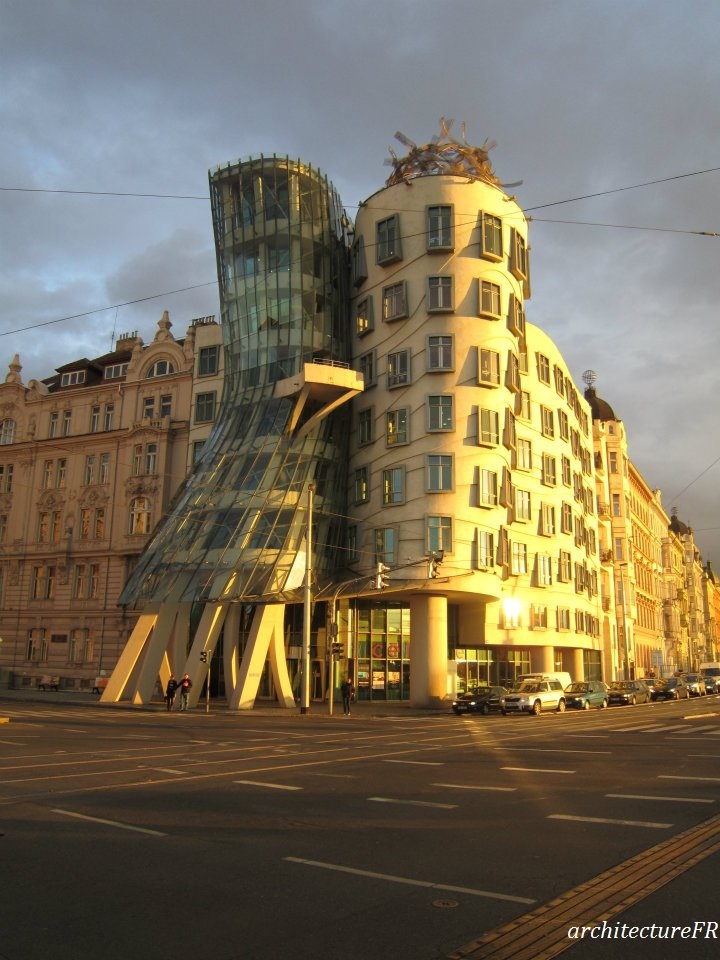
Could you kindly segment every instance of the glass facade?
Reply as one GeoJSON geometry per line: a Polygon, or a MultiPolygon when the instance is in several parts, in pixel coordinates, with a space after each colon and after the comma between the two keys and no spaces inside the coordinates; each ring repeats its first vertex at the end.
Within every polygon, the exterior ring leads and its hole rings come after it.
{"type": "Polygon", "coordinates": [[[314,168],[289,158],[263,157],[221,167],[209,174],[225,352],[225,386],[217,423],[169,517],[158,529],[123,591],[120,603],[244,600],[292,601],[300,599],[304,574],[309,484],[314,484],[313,520],[314,572],[319,579],[329,575],[335,560],[334,551],[345,539],[339,518],[346,513],[344,496],[348,411],[341,407],[306,430],[301,429],[319,407],[313,399],[305,403],[300,417],[294,417],[297,395],[276,389],[278,382],[302,375],[305,363],[347,365],[349,251],[344,213],[331,183],[314,168]]]}

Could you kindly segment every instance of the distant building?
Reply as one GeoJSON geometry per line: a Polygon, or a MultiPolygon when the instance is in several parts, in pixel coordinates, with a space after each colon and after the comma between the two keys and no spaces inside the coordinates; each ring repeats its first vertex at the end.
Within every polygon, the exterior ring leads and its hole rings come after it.
{"type": "Polygon", "coordinates": [[[20,359],[15,357],[0,388],[0,602],[3,612],[0,669],[14,675],[16,685],[34,685],[41,676],[59,677],[63,688],[92,689],[98,676],[111,673],[137,619],[137,613],[118,606],[119,593],[155,527],[162,520],[212,428],[222,393],[223,363],[220,327],[211,316],[192,321],[183,340],[173,339],[168,313],[163,314],[152,342],[145,344],[135,332],[119,337],[112,352],[90,360],[82,358],[63,365],[49,378],[22,383],[20,359]]]}

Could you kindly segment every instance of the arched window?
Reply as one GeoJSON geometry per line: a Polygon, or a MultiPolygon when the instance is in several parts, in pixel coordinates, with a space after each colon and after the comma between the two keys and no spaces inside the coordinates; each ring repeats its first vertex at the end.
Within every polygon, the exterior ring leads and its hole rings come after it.
{"type": "Polygon", "coordinates": [[[5,419],[0,424],[0,445],[7,445],[15,442],[16,422],[11,419],[5,419]]]}
{"type": "Polygon", "coordinates": [[[149,498],[145,497],[137,497],[132,501],[130,509],[129,528],[129,533],[132,535],[149,534],[151,529],[151,511],[149,498]]]}
{"type": "Polygon", "coordinates": [[[158,360],[150,367],[145,378],[153,378],[165,376],[175,373],[174,365],[168,360],[158,360]]]}

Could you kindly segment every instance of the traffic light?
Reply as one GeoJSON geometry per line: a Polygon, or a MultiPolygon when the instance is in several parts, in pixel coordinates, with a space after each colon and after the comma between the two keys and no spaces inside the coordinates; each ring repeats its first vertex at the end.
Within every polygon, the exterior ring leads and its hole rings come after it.
{"type": "Polygon", "coordinates": [[[201,663],[207,663],[208,659],[208,652],[206,651],[201,651],[199,655],[199,659],[201,663]]]}
{"type": "Polygon", "coordinates": [[[438,577],[439,573],[438,569],[444,558],[444,550],[438,551],[431,551],[428,557],[428,568],[427,575],[430,580],[438,577]]]}
{"type": "Polygon", "coordinates": [[[331,646],[331,652],[334,657],[344,657],[344,645],[342,642],[334,641],[331,646]]]}
{"type": "Polygon", "coordinates": [[[389,586],[389,580],[384,574],[391,569],[389,566],[381,562],[377,562],[377,570],[375,580],[375,587],[378,591],[388,586],[389,586]]]}

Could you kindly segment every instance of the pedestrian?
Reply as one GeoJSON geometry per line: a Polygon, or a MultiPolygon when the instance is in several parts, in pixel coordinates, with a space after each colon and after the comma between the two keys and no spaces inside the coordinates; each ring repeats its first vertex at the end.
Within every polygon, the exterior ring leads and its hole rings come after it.
{"type": "Polygon", "coordinates": [[[347,677],[345,681],[341,685],[341,691],[343,703],[343,711],[345,715],[350,716],[350,705],[354,698],[354,685],[351,678],[347,677]]]}
{"type": "Polygon", "coordinates": [[[170,711],[174,703],[177,689],[179,685],[178,682],[172,674],[166,686],[165,697],[167,705],[167,710],[170,711]]]}
{"type": "Polygon", "coordinates": [[[189,693],[192,686],[192,682],[188,674],[185,673],[179,684],[181,695],[181,701],[180,710],[185,711],[188,707],[189,693]]]}

